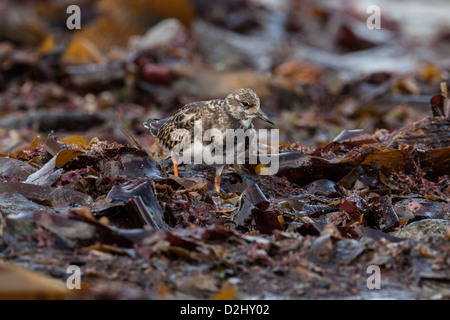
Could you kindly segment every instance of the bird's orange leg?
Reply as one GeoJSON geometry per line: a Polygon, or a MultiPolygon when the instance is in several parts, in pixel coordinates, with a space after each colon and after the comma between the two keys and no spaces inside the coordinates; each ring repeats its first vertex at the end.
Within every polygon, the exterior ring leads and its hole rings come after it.
{"type": "Polygon", "coordinates": [[[216,174],[215,176],[214,183],[215,189],[217,193],[220,193],[220,182],[221,178],[220,174],[216,174]]]}
{"type": "Polygon", "coordinates": [[[222,169],[223,171],[224,166],[221,166],[216,168],[216,172],[214,182],[215,189],[217,193],[220,193],[221,175],[222,169]]]}
{"type": "Polygon", "coordinates": [[[173,157],[172,160],[173,160],[174,168],[174,174],[177,178],[179,176],[178,173],[178,164],[177,157],[173,157]]]}

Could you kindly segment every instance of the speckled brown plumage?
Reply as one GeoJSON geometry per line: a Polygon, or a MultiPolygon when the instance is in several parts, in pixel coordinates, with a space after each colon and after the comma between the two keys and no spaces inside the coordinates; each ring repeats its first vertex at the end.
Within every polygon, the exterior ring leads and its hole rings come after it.
{"type": "Polygon", "coordinates": [[[223,132],[227,129],[246,129],[254,127],[251,122],[253,118],[258,117],[270,123],[272,123],[260,109],[260,102],[258,96],[250,89],[237,89],[228,95],[224,100],[218,99],[189,103],[176,112],[173,116],[160,120],[150,119],[145,122],[144,126],[149,129],[152,134],[158,138],[159,142],[166,150],[171,151],[179,141],[175,141],[171,139],[171,135],[178,129],[184,129],[189,131],[192,141],[194,138],[194,125],[195,121],[201,121],[202,130],[205,131],[212,128],[215,128],[223,132]]]}

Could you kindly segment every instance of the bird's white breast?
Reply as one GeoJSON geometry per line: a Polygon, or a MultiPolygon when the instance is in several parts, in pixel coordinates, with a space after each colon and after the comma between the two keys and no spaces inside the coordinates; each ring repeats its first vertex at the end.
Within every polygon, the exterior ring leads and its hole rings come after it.
{"type": "Polygon", "coordinates": [[[245,118],[241,120],[241,123],[244,129],[245,129],[249,128],[253,119],[254,118],[245,118]]]}

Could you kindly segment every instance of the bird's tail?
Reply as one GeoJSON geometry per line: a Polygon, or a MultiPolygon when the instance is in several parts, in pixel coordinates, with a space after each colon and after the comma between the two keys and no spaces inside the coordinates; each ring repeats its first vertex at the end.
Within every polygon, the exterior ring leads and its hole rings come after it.
{"type": "Polygon", "coordinates": [[[169,118],[161,119],[149,119],[143,123],[144,127],[148,128],[150,131],[152,135],[157,136],[158,131],[162,126],[170,117],[169,118]]]}

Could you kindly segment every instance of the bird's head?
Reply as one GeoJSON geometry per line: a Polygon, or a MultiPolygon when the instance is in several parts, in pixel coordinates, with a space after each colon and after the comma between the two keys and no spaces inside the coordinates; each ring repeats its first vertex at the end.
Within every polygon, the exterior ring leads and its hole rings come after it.
{"type": "Polygon", "coordinates": [[[241,119],[245,127],[249,127],[251,122],[255,118],[259,118],[273,125],[275,124],[268,117],[260,108],[260,100],[256,93],[250,89],[246,88],[241,88],[235,90],[228,95],[225,99],[225,106],[233,117],[237,119],[241,119]]]}

